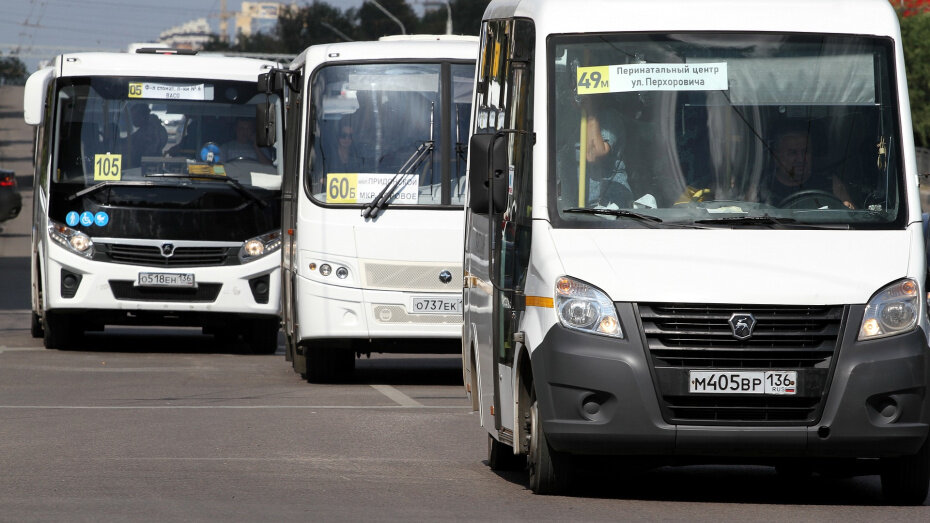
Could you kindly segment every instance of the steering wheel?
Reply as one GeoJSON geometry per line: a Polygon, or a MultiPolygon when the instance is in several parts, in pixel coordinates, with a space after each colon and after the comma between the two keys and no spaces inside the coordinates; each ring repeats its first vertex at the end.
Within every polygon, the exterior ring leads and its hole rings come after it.
{"type": "Polygon", "coordinates": [[[841,199],[830,192],[816,189],[800,190],[786,197],[777,205],[781,208],[817,209],[824,207],[831,209],[845,209],[846,207],[844,203],[841,199]]]}

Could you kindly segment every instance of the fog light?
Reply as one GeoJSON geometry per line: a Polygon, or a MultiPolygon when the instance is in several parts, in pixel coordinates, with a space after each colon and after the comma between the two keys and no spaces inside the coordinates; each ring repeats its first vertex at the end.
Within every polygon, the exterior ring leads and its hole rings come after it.
{"type": "Polygon", "coordinates": [[[343,267],[339,267],[336,271],[335,273],[337,277],[341,279],[345,279],[348,275],[348,271],[347,268],[343,267]]]}

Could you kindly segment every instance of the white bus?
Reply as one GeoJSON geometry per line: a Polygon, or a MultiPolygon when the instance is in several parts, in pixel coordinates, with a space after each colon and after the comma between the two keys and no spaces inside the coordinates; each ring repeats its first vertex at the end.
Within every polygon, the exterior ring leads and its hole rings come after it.
{"type": "Polygon", "coordinates": [[[288,68],[266,78],[270,89],[288,84],[286,150],[288,166],[283,195],[282,317],[288,356],[297,372],[310,381],[331,381],[352,372],[356,355],[378,352],[457,353],[461,334],[462,245],[464,225],[463,198],[468,126],[477,42],[475,37],[435,36],[391,37],[378,42],[356,42],[312,46],[297,57],[288,68]]]}
{"type": "Polygon", "coordinates": [[[533,492],[550,493],[571,489],[575,462],[584,455],[658,464],[742,462],[772,465],[791,476],[837,470],[880,475],[884,493],[891,502],[922,504],[928,493],[930,411],[925,257],[913,140],[899,27],[888,1],[734,0],[711,1],[595,0],[584,3],[554,0],[493,0],[482,23],[469,162],[466,231],[463,356],[467,389],[488,433],[490,467],[507,467],[525,458],[533,492]]]}
{"type": "Polygon", "coordinates": [[[36,128],[34,212],[32,251],[32,335],[44,338],[45,347],[64,349],[80,346],[84,332],[102,330],[105,325],[161,325],[200,326],[225,346],[236,342],[241,334],[255,353],[275,353],[279,328],[281,150],[277,144],[260,148],[256,142],[256,105],[280,111],[277,98],[257,93],[257,76],[277,64],[272,62],[237,58],[191,56],[171,51],[144,48],[134,53],[88,53],[60,55],[51,66],[29,76],[24,93],[24,119],[36,128]]]}

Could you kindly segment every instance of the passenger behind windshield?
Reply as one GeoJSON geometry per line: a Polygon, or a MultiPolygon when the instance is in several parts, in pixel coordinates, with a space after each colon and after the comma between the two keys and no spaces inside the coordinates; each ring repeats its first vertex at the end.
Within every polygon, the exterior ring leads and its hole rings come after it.
{"type": "Polygon", "coordinates": [[[151,113],[148,103],[140,103],[131,106],[130,111],[132,123],[136,130],[129,136],[129,155],[132,165],[139,165],[143,156],[161,156],[168,139],[168,134],[158,117],[151,113]]]}

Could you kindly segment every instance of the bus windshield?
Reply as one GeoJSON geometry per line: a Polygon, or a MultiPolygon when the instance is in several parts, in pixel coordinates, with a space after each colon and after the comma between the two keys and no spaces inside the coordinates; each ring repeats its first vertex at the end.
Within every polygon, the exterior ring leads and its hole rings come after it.
{"type": "Polygon", "coordinates": [[[683,33],[679,34],[616,34],[554,37],[549,41],[550,99],[550,210],[555,227],[660,227],[668,225],[785,226],[863,228],[901,228],[905,222],[902,161],[892,40],[873,37],[799,34],[733,34],[683,33]]]}
{"type": "MultiPolygon", "coordinates": [[[[279,146],[259,147],[256,143],[256,104],[266,104],[266,95],[257,93],[255,82],[214,80],[110,77],[79,77],[59,79],[55,173],[51,180],[54,193],[73,195],[104,184],[116,199],[120,191],[136,200],[148,198],[137,190],[140,185],[203,187],[233,185],[251,195],[266,199],[280,191],[282,169],[279,146]]],[[[172,198],[169,190],[145,192],[154,200],[172,198]]],[[[138,205],[164,203],[157,201],[138,201],[138,205]]],[[[279,105],[277,98],[272,96],[269,103],[279,105]]]]}
{"type": "Polygon", "coordinates": [[[387,201],[391,206],[462,205],[470,107],[474,67],[470,64],[408,63],[369,63],[345,65],[330,65],[319,70],[312,79],[313,121],[310,126],[315,137],[309,160],[308,192],[315,201],[328,204],[359,205],[371,202],[387,186],[393,186],[387,201]],[[448,100],[450,114],[443,114],[443,100],[448,100]]]}

